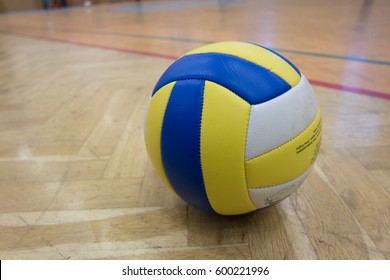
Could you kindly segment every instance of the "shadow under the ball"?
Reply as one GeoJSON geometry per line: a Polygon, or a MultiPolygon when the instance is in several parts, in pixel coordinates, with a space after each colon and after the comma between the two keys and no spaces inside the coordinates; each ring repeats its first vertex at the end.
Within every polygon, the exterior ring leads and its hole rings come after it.
{"type": "Polygon", "coordinates": [[[219,245],[238,244],[242,243],[257,244],[269,241],[276,232],[283,232],[279,206],[275,205],[246,214],[233,216],[224,216],[206,212],[193,207],[189,205],[188,212],[188,246],[194,246],[219,245]]]}
{"type": "Polygon", "coordinates": [[[250,245],[252,259],[294,259],[296,258],[289,240],[289,236],[283,222],[286,218],[286,214],[280,202],[274,205],[248,214],[246,227],[248,234],[248,242],[250,245]]]}

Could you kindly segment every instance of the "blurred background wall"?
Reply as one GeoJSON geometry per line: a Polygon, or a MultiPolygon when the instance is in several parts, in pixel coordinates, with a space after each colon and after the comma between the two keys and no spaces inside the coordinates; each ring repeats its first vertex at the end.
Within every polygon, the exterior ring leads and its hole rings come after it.
{"type": "Polygon", "coordinates": [[[78,6],[96,4],[106,3],[125,2],[122,0],[94,0],[90,1],[82,0],[0,0],[0,13],[4,13],[18,11],[23,11],[37,9],[43,9],[46,7],[50,9],[55,8],[59,8],[65,6],[78,6]]]}

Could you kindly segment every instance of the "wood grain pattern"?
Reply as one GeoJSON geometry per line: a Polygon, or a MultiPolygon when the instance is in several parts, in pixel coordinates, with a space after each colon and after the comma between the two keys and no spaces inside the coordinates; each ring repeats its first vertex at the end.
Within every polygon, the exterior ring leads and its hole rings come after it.
{"type": "MultiPolygon", "coordinates": [[[[158,55],[176,57],[209,41],[228,40],[250,41],[277,48],[312,79],[376,91],[390,95],[390,81],[387,75],[390,65],[388,18],[390,6],[386,1],[326,1],[310,5],[304,0],[294,1],[235,1],[228,4],[171,10],[167,9],[125,13],[112,10],[137,5],[131,2],[46,13],[0,15],[0,259],[390,259],[390,100],[360,95],[345,91],[315,86],[323,116],[323,136],[321,153],[309,177],[295,193],[277,205],[242,216],[226,217],[210,214],[188,206],[164,185],[150,164],[144,145],[143,125],[145,109],[155,82],[172,61],[158,55]]],[[[139,5],[146,6],[179,2],[173,1],[148,1],[139,5]]]]}

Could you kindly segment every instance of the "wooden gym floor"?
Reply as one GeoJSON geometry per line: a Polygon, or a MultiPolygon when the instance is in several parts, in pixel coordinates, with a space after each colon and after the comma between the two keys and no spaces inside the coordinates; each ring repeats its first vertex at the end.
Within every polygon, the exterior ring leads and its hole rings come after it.
{"type": "Polygon", "coordinates": [[[311,1],[307,0],[291,1],[219,0],[188,1],[168,0],[123,3],[62,10],[17,13],[0,16],[0,259],[390,259],[390,33],[389,26],[390,2],[383,0],[311,1]],[[294,62],[311,81],[318,96],[323,115],[323,137],[321,153],[310,176],[296,193],[273,207],[243,216],[225,217],[208,214],[187,206],[163,185],[151,166],[144,147],[143,132],[144,111],[153,86],[166,67],[185,52],[207,43],[225,40],[249,41],[273,48],[294,62]]]}

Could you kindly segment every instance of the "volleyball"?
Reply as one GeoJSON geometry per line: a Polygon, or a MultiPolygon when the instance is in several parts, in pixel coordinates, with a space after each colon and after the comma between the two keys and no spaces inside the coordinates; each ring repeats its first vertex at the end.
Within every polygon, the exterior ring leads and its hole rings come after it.
{"type": "Polygon", "coordinates": [[[147,108],[145,124],[145,144],[150,159],[155,169],[165,184],[187,203],[198,208],[223,215],[234,215],[243,214],[275,204],[293,193],[303,182],[308,175],[319,152],[321,141],[321,115],[316,96],[307,79],[293,64],[281,55],[270,49],[258,45],[241,42],[220,42],[200,47],[189,52],[174,62],[162,75],[154,88],[147,108]]]}

